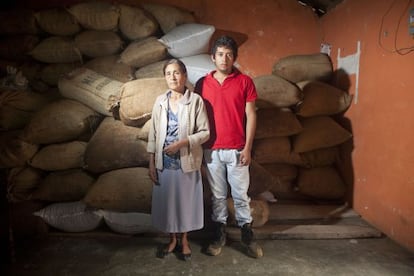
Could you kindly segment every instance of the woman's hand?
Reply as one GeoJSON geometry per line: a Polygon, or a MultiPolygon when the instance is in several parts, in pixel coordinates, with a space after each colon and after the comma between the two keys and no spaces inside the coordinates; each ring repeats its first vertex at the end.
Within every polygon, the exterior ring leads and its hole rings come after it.
{"type": "Polygon", "coordinates": [[[166,153],[168,155],[173,155],[177,153],[180,149],[180,148],[185,146],[188,145],[188,139],[184,139],[177,141],[167,146],[163,149],[164,153],[166,153]]]}

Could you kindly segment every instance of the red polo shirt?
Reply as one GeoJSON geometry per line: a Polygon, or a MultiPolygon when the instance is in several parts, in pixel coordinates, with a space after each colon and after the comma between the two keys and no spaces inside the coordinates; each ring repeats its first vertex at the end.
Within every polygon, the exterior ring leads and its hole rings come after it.
{"type": "Polygon", "coordinates": [[[227,77],[221,85],[213,76],[215,71],[210,73],[197,83],[196,90],[204,99],[209,118],[210,128],[210,139],[204,145],[205,148],[218,149],[242,149],[245,144],[245,122],[246,124],[245,108],[247,102],[255,101],[257,97],[256,89],[252,80],[250,77],[241,73],[235,68],[231,74],[227,77]]]}

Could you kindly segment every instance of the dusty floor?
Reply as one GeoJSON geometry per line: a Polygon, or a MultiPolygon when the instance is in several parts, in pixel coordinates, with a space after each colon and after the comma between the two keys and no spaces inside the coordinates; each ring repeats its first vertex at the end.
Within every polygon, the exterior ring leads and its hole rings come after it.
{"type": "Polygon", "coordinates": [[[364,239],[333,239],[301,240],[297,239],[289,240],[284,239],[260,240],[265,256],[260,259],[252,259],[246,256],[238,241],[229,241],[220,256],[214,257],[205,255],[202,250],[207,241],[197,235],[192,237],[191,244],[193,254],[191,262],[185,262],[172,255],[163,260],[155,257],[156,249],[158,245],[167,241],[163,236],[99,236],[95,237],[70,235],[51,235],[43,239],[33,239],[15,246],[15,262],[8,266],[8,275],[86,275],[91,276],[100,275],[362,275],[366,276],[397,275],[414,275],[414,253],[407,250],[385,237],[364,239]]]}

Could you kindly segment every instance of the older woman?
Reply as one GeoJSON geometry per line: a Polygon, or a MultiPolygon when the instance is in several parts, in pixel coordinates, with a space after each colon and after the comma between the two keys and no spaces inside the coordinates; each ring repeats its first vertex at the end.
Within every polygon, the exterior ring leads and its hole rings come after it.
{"type": "Polygon", "coordinates": [[[203,101],[200,96],[186,88],[187,76],[186,66],[179,60],[173,59],[166,62],[163,71],[169,89],[157,98],[154,104],[152,112],[152,123],[149,133],[147,150],[150,154],[149,173],[150,177],[154,183],[152,199],[152,218],[154,227],[169,234],[170,240],[168,244],[158,252],[158,256],[162,258],[175,251],[181,252],[182,260],[191,260],[191,250],[186,233],[203,228],[204,222],[203,189],[200,170],[203,156],[202,144],[209,139],[210,134],[207,114],[203,101]]]}

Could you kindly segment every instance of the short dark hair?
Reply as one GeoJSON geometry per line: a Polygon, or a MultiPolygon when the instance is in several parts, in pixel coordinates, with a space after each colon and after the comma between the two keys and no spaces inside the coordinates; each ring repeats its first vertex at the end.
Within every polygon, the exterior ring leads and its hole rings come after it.
{"type": "Polygon", "coordinates": [[[178,64],[180,69],[182,73],[186,74],[187,72],[186,66],[185,65],[181,60],[177,59],[174,58],[174,59],[167,60],[164,64],[163,67],[163,74],[165,77],[165,71],[167,66],[171,64],[178,64]]]}
{"type": "Polygon", "coordinates": [[[225,35],[222,36],[216,39],[212,46],[211,51],[211,55],[213,55],[214,56],[216,52],[218,47],[223,47],[231,49],[233,53],[234,59],[236,59],[238,55],[238,46],[236,42],[232,37],[225,35]]]}

